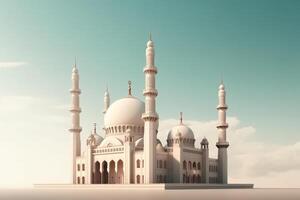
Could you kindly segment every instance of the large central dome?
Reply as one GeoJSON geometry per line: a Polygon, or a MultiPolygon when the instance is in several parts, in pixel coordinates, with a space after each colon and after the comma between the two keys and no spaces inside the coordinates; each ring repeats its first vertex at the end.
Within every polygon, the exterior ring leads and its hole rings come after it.
{"type": "Polygon", "coordinates": [[[123,125],[129,125],[138,127],[142,127],[144,126],[144,122],[142,118],[141,118],[143,113],[145,109],[145,105],[142,101],[137,98],[130,95],[129,96],[118,100],[109,106],[104,118],[104,124],[106,128],[109,127],[113,127],[123,125]]]}

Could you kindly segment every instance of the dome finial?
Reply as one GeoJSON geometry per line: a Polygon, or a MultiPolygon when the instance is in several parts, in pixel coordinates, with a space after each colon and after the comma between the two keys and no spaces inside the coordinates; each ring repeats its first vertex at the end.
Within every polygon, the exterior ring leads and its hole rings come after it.
{"type": "Polygon", "coordinates": [[[128,95],[132,96],[131,95],[132,93],[131,92],[132,88],[131,87],[131,81],[129,79],[128,84],[128,95]]]}
{"type": "Polygon", "coordinates": [[[75,55],[74,66],[74,68],[77,68],[77,60],[75,55]]]}
{"type": "Polygon", "coordinates": [[[180,112],[180,124],[183,124],[183,114],[184,113],[180,112]]]}
{"type": "Polygon", "coordinates": [[[221,73],[221,84],[223,84],[223,73],[221,73]]]}

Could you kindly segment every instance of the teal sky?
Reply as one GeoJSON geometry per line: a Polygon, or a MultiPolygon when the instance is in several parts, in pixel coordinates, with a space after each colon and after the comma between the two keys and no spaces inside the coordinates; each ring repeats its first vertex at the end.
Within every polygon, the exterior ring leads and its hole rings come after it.
{"type": "Polygon", "coordinates": [[[192,120],[216,120],[217,88],[222,75],[228,92],[229,116],[237,116],[243,124],[254,126],[260,139],[266,142],[287,143],[300,139],[299,133],[300,87],[299,81],[300,67],[300,25],[300,1],[254,1],[198,1],[116,1],[46,1],[1,1],[0,12],[0,62],[26,62],[24,66],[12,70],[0,69],[0,90],[2,96],[34,96],[53,99],[62,104],[69,104],[70,72],[76,55],[81,79],[82,120],[84,128],[89,128],[92,122],[102,123],[102,103],[105,86],[107,83],[113,101],[127,94],[127,81],[132,80],[134,94],[141,99],[144,82],[143,69],[145,61],[145,45],[151,31],[156,49],[156,62],[159,72],[157,77],[158,97],[158,111],[161,119],[177,118],[180,111],[184,111],[184,118],[192,120]]]}

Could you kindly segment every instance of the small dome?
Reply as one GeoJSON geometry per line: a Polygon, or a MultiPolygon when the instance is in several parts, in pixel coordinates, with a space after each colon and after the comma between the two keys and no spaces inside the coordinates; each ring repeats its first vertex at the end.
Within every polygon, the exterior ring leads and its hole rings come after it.
{"type": "Polygon", "coordinates": [[[209,144],[207,139],[204,137],[201,142],[201,145],[208,145],[209,144]]]}
{"type": "Polygon", "coordinates": [[[72,70],[73,73],[78,73],[78,70],[75,64],[72,70]]]}
{"type": "Polygon", "coordinates": [[[123,145],[123,142],[119,139],[115,137],[107,137],[101,142],[100,147],[108,147],[115,146],[119,146],[123,145]]]}
{"type": "Polygon", "coordinates": [[[222,84],[224,83],[220,84],[219,89],[220,90],[224,90],[225,88],[224,84],[222,84]]]}
{"type": "MultiPolygon", "coordinates": [[[[144,140],[142,136],[141,139],[140,137],[137,141],[136,139],[135,146],[137,148],[144,148],[144,140]]],[[[157,141],[156,147],[157,149],[157,145],[161,145],[162,147],[162,144],[160,140],[158,138],[157,141]]]]}
{"type": "Polygon", "coordinates": [[[160,152],[164,152],[165,151],[160,141],[158,140],[156,147],[156,151],[160,152]]]}
{"type": "Polygon", "coordinates": [[[95,139],[96,145],[97,146],[103,141],[103,137],[102,137],[99,135],[94,133],[93,135],[95,139]]]}
{"type": "Polygon", "coordinates": [[[92,133],[87,139],[87,144],[89,145],[98,146],[103,140],[103,138],[99,135],[95,133],[92,133]]]}
{"type": "Polygon", "coordinates": [[[151,40],[150,39],[147,43],[147,47],[153,47],[154,45],[153,41],[151,40]]]}
{"type": "Polygon", "coordinates": [[[130,96],[120,99],[111,104],[106,113],[104,119],[104,123],[105,127],[109,127],[123,125],[130,125],[140,127],[144,127],[144,122],[142,118],[141,118],[143,113],[144,113],[145,106],[144,102],[143,102],[137,98],[130,95],[130,96]]]}
{"type": "Polygon", "coordinates": [[[174,127],[169,131],[168,136],[168,140],[177,138],[178,137],[189,139],[194,139],[194,135],[192,130],[187,126],[183,124],[179,124],[181,125],[178,125],[174,127]]]}

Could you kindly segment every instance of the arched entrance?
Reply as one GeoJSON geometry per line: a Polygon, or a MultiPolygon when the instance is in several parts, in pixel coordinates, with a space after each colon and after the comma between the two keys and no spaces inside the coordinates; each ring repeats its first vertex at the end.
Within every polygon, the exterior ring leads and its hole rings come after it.
{"type": "Polygon", "coordinates": [[[107,169],[108,165],[106,161],[103,161],[102,164],[102,177],[101,181],[102,179],[102,184],[107,184],[108,182],[108,173],[107,169]]]}
{"type": "Polygon", "coordinates": [[[192,178],[192,183],[196,183],[196,175],[193,175],[192,178]]]}
{"type": "Polygon", "coordinates": [[[100,184],[101,182],[101,177],[100,168],[100,164],[98,160],[95,164],[94,181],[93,179],[93,183],[96,184],[100,184]]]}
{"type": "Polygon", "coordinates": [[[116,183],[121,184],[125,183],[124,182],[123,178],[124,179],[123,165],[123,161],[121,160],[120,159],[117,163],[117,179],[116,183]]]}
{"type": "Polygon", "coordinates": [[[115,163],[112,159],[112,161],[110,161],[109,166],[109,178],[108,183],[113,184],[117,183],[116,182],[116,174],[115,167],[115,163]]]}

